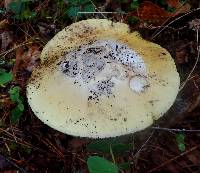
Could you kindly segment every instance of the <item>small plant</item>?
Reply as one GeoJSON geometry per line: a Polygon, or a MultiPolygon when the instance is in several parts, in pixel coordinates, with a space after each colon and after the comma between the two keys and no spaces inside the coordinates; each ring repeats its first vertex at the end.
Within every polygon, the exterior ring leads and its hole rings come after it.
{"type": "Polygon", "coordinates": [[[73,19],[77,17],[82,17],[82,15],[80,16],[78,16],[78,12],[84,11],[85,12],[94,12],[95,10],[94,6],[93,5],[90,0],[69,0],[68,3],[69,8],[68,8],[66,12],[69,17],[73,19]]]}
{"type": "Polygon", "coordinates": [[[11,121],[12,123],[16,123],[18,121],[22,114],[24,110],[23,98],[24,97],[20,96],[20,87],[16,86],[12,88],[9,91],[11,101],[15,103],[16,105],[16,106],[11,112],[11,121]]]}
{"type": "Polygon", "coordinates": [[[176,140],[179,150],[179,151],[184,152],[185,150],[185,134],[183,133],[179,133],[177,134],[176,135],[176,140]]]}
{"type": "Polygon", "coordinates": [[[35,11],[31,11],[29,7],[29,3],[32,2],[34,2],[34,0],[14,0],[16,1],[12,1],[8,6],[8,8],[13,14],[14,12],[14,17],[15,19],[23,21],[24,20],[28,20],[32,19],[36,17],[36,13],[35,11]]]}
{"type": "Polygon", "coordinates": [[[121,142],[117,139],[105,139],[103,140],[99,140],[92,143],[88,145],[88,149],[92,151],[98,152],[102,154],[110,154],[112,158],[112,162],[108,160],[103,157],[95,156],[90,156],[87,161],[88,168],[90,172],[91,173],[118,173],[120,169],[121,170],[124,170],[129,168],[131,164],[130,162],[121,163],[117,164],[115,160],[115,156],[118,156],[133,149],[133,145],[131,144],[125,144],[121,142]]]}
{"type": "Polygon", "coordinates": [[[139,21],[138,17],[132,16],[130,16],[127,18],[128,24],[133,25],[138,23],[139,21]]]}
{"type": "Polygon", "coordinates": [[[136,10],[139,6],[139,0],[132,0],[131,4],[130,5],[130,9],[132,10],[136,10]]]}
{"type": "Polygon", "coordinates": [[[87,161],[88,168],[90,172],[91,173],[118,173],[119,171],[119,169],[117,165],[101,157],[97,156],[90,156],[87,161]]]}
{"type": "Polygon", "coordinates": [[[128,151],[132,150],[133,146],[132,144],[125,144],[121,142],[117,139],[105,139],[103,140],[98,140],[90,144],[89,144],[87,148],[92,151],[98,152],[106,154],[106,153],[110,153],[110,146],[112,149],[112,151],[114,155],[117,155],[125,152],[128,151]]]}
{"type": "Polygon", "coordinates": [[[4,69],[0,69],[0,86],[3,86],[12,81],[13,77],[13,76],[12,72],[6,72],[6,70],[4,69]]]}

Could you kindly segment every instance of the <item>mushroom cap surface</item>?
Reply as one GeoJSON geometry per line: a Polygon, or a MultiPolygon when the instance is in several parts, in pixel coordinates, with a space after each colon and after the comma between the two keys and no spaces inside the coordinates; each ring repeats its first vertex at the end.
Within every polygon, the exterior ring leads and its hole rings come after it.
{"type": "Polygon", "coordinates": [[[27,96],[29,104],[36,116],[46,124],[55,129],[64,133],[75,136],[97,138],[113,137],[133,133],[144,129],[149,126],[160,117],[171,107],[175,100],[179,89],[180,79],[174,62],[171,56],[167,50],[156,44],[145,40],[136,32],[131,32],[127,24],[121,23],[117,23],[104,19],[88,19],[73,24],[67,27],[54,36],[47,44],[42,51],[41,58],[42,63],[34,70],[27,86],[27,96]]]}

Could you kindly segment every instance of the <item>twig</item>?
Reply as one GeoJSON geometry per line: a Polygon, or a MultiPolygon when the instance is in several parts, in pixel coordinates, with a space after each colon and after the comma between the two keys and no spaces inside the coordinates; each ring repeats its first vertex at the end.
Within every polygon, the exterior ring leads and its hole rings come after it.
{"type": "MultiPolygon", "coordinates": [[[[25,141],[19,142],[19,138],[17,144],[27,147],[31,148],[35,150],[37,150],[44,153],[45,152],[46,154],[46,151],[37,147],[32,145],[33,144],[29,144],[29,143],[25,141]]],[[[12,142],[16,143],[15,140],[7,138],[1,137],[0,138],[1,139],[4,141],[3,143],[7,142],[5,141],[12,142]]],[[[75,155],[75,154],[70,151],[67,151],[67,152],[72,154],[75,155]]],[[[58,155],[56,152],[52,152],[53,154],[57,154],[58,155]]]]}
{"type": "Polygon", "coordinates": [[[167,161],[155,168],[151,169],[148,173],[154,172],[161,168],[162,167],[163,167],[169,164],[174,161],[180,157],[181,157],[195,150],[199,147],[200,147],[200,143],[199,145],[193,147],[189,150],[184,152],[177,156],[167,161]]]}
{"type": "Polygon", "coordinates": [[[3,157],[4,161],[5,160],[12,165],[17,168],[20,172],[21,173],[27,173],[27,171],[26,171],[22,168],[21,168],[16,164],[5,156],[1,153],[0,152],[0,156],[3,157]]]}
{"type": "Polygon", "coordinates": [[[105,14],[126,14],[128,13],[116,12],[93,12],[81,11],[83,12],[79,12],[77,13],[84,14],[102,14],[100,13],[105,14]]]}
{"type": "Polygon", "coordinates": [[[13,127],[11,121],[10,124],[10,128],[8,129],[11,129],[11,132],[16,143],[17,143],[17,139],[13,130],[13,127]]]}
{"type": "MultiPolygon", "coordinates": [[[[19,144],[23,146],[24,146],[32,148],[31,147],[34,149],[38,149],[37,150],[39,149],[35,147],[35,148],[30,144],[29,145],[22,142],[19,142],[18,140],[17,144],[19,144]]],[[[15,140],[3,137],[0,137],[0,139],[3,139],[5,143],[5,141],[7,141],[16,143],[16,141],[15,140]]]]}
{"type": "Polygon", "coordinates": [[[114,165],[116,163],[115,160],[114,154],[112,149],[111,144],[109,148],[110,148],[110,152],[114,165]]]}
{"type": "MultiPolygon", "coordinates": [[[[87,11],[80,11],[80,12],[77,12],[77,15],[76,14],[75,23],[77,21],[78,18],[78,14],[102,14],[102,15],[105,16],[105,15],[103,15],[103,14],[128,14],[128,13],[122,13],[122,12],[87,12],[87,11]]],[[[106,17],[106,18],[108,18],[106,17]]],[[[105,17],[104,17],[105,18],[105,17]]]]}
{"type": "Polygon", "coordinates": [[[89,12],[85,11],[81,12],[77,12],[75,20],[75,23],[77,21],[79,13],[80,14],[100,14],[106,19],[108,18],[103,14],[106,12],[101,12],[93,2],[94,1],[90,0],[91,4],[94,6],[95,10],[99,11],[97,12],[89,12]]]}
{"type": "Polygon", "coordinates": [[[193,132],[200,133],[200,129],[173,129],[161,127],[151,127],[152,129],[157,130],[161,130],[171,132],[193,132]]]}
{"type": "MultiPolygon", "coordinates": [[[[192,10],[185,14],[184,14],[181,16],[175,19],[169,23],[159,31],[159,30],[160,29],[156,30],[151,39],[154,39],[156,37],[170,25],[184,17],[190,14],[199,10],[200,10],[200,8],[199,8],[192,10]]],[[[164,25],[166,23],[165,21],[164,25]]]]}
{"type": "Polygon", "coordinates": [[[32,39],[34,40],[34,38],[28,33],[19,26],[18,28],[26,35],[32,39]]]}
{"type": "Polygon", "coordinates": [[[197,52],[197,58],[193,67],[186,79],[180,87],[179,90],[179,92],[183,89],[190,78],[196,67],[199,61],[200,54],[199,41],[199,31],[200,30],[196,29],[197,37],[196,35],[197,39],[196,37],[197,45],[197,50],[198,54],[197,52]]]}
{"type": "Polygon", "coordinates": [[[0,132],[3,132],[7,135],[15,140],[15,142],[17,142],[17,138],[14,134],[12,130],[12,128],[11,130],[12,132],[11,134],[8,130],[9,129],[10,129],[9,127],[7,130],[5,130],[2,128],[0,128],[0,132]]]}
{"type": "Polygon", "coordinates": [[[143,143],[139,150],[137,151],[133,157],[133,159],[139,154],[144,147],[149,141],[153,135],[154,133],[154,132],[153,130],[147,140],[143,143]]]}
{"type": "Polygon", "coordinates": [[[36,41],[34,42],[25,42],[18,45],[13,48],[9,49],[9,50],[4,52],[0,54],[0,58],[1,56],[4,57],[8,54],[19,48],[24,46],[27,45],[39,42],[42,42],[40,41],[36,41]]]}
{"type": "Polygon", "coordinates": [[[62,152],[55,146],[47,139],[42,139],[41,141],[47,146],[48,146],[49,149],[52,149],[53,152],[60,156],[61,159],[64,159],[64,156],[62,152]]]}
{"type": "Polygon", "coordinates": [[[7,143],[4,141],[4,144],[10,156],[11,152],[11,151],[7,143]]]}
{"type": "Polygon", "coordinates": [[[96,10],[106,19],[107,18],[97,7],[93,2],[92,0],[90,0],[90,1],[96,10]]]}

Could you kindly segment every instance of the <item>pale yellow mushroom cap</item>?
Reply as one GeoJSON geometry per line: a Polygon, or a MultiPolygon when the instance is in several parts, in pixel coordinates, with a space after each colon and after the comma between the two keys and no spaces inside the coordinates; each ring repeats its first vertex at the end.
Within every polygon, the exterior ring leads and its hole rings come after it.
{"type": "Polygon", "coordinates": [[[72,24],[61,31],[51,40],[47,44],[44,48],[41,55],[42,64],[34,70],[27,87],[27,95],[28,101],[35,115],[46,124],[55,129],[64,133],[76,136],[98,138],[113,137],[133,133],[144,129],[149,126],[169,109],[175,100],[179,89],[180,79],[174,61],[168,52],[160,46],[154,43],[142,39],[137,32],[130,32],[128,25],[121,23],[117,23],[104,19],[89,19],[72,24]]]}

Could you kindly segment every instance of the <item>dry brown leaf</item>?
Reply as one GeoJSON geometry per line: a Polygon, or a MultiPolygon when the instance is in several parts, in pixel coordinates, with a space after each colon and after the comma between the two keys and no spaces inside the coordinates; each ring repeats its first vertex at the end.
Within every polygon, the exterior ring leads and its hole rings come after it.
{"type": "Polygon", "coordinates": [[[146,2],[142,3],[138,10],[138,17],[142,20],[152,20],[152,21],[156,20],[160,20],[165,19],[172,16],[173,14],[170,13],[161,8],[157,5],[149,1],[144,1],[146,2]]]}
{"type": "Polygon", "coordinates": [[[6,51],[6,49],[13,41],[13,33],[10,31],[5,31],[1,33],[0,36],[1,43],[0,52],[2,52],[6,51]]]}
{"type": "Polygon", "coordinates": [[[175,16],[182,13],[186,13],[190,11],[191,6],[188,4],[183,5],[185,6],[181,6],[178,8],[177,9],[175,13],[174,12],[175,16]]]}
{"type": "Polygon", "coordinates": [[[178,9],[178,13],[185,13],[189,11],[190,9],[190,5],[187,3],[183,5],[179,0],[165,0],[167,4],[171,7],[176,9],[177,11],[178,9]]]}
{"type": "Polygon", "coordinates": [[[4,6],[7,10],[8,8],[9,4],[15,0],[4,0],[4,6]]]}
{"type": "Polygon", "coordinates": [[[33,46],[29,47],[28,51],[24,53],[23,58],[22,56],[24,63],[24,68],[30,72],[32,72],[33,68],[38,64],[38,61],[40,57],[41,52],[40,49],[39,51],[40,47],[36,45],[31,45],[33,46]]]}
{"type": "Polygon", "coordinates": [[[20,67],[19,66],[22,59],[23,51],[24,51],[22,47],[18,48],[16,51],[16,55],[15,64],[13,68],[13,74],[15,80],[17,73],[17,72],[20,67]]]}
{"type": "Polygon", "coordinates": [[[177,64],[183,64],[188,62],[189,58],[188,50],[187,49],[190,43],[186,42],[184,41],[186,40],[180,40],[176,42],[175,45],[176,45],[175,48],[175,59],[177,64]]]}
{"type": "Polygon", "coordinates": [[[2,20],[0,22],[0,29],[2,29],[6,28],[6,27],[9,23],[10,22],[6,19],[2,20]]]}
{"type": "Polygon", "coordinates": [[[177,9],[178,8],[183,5],[178,1],[180,0],[165,0],[165,1],[169,6],[177,9]]]}
{"type": "Polygon", "coordinates": [[[13,72],[15,78],[17,74],[17,72],[21,69],[25,69],[31,72],[33,69],[38,63],[38,61],[40,57],[41,51],[39,49],[41,48],[37,45],[33,45],[29,46],[27,51],[23,51],[25,50],[22,48],[18,48],[16,52],[16,60],[15,64],[13,68],[13,72]]]}
{"type": "Polygon", "coordinates": [[[189,22],[189,28],[196,31],[196,30],[200,30],[200,19],[195,19],[189,22]]]}
{"type": "Polygon", "coordinates": [[[189,4],[182,5],[179,1],[180,0],[169,0],[167,1],[166,1],[169,5],[170,6],[175,8],[177,10],[174,12],[168,12],[159,6],[149,1],[144,1],[136,11],[129,13],[127,17],[133,16],[137,16],[141,21],[150,21],[153,23],[161,24],[168,19],[168,18],[173,17],[181,13],[185,13],[189,11],[190,7],[189,4]]]}

